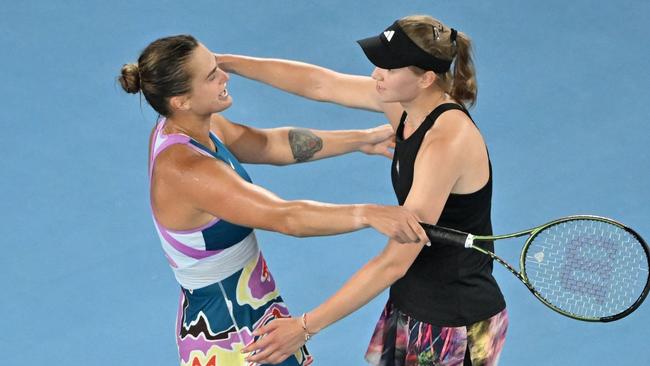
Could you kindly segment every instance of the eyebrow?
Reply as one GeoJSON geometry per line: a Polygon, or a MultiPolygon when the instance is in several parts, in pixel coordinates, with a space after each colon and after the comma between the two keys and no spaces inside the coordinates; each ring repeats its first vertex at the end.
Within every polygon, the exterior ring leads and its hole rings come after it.
{"type": "Polygon", "coordinates": [[[216,55],[214,57],[217,62],[217,64],[210,72],[206,77],[206,79],[210,78],[216,71],[218,67],[218,59],[216,55]]]}

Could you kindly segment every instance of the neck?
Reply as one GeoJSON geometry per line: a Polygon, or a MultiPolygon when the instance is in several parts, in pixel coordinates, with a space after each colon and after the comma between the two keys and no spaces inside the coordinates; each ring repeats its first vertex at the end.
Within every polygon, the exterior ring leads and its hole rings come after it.
{"type": "Polygon", "coordinates": [[[210,127],[210,115],[204,116],[199,116],[195,114],[183,113],[178,113],[168,117],[165,126],[165,133],[179,133],[187,135],[208,147],[213,146],[209,137],[210,127]]]}
{"type": "Polygon", "coordinates": [[[435,89],[437,90],[425,91],[412,100],[407,102],[400,102],[407,114],[406,124],[407,123],[415,128],[419,127],[427,116],[438,106],[450,100],[450,99],[446,93],[440,89],[435,89]]]}

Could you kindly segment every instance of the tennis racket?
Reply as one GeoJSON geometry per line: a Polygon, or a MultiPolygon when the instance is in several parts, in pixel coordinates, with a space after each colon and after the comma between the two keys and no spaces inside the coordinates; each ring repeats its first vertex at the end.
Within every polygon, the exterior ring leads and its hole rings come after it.
{"type": "Polygon", "coordinates": [[[422,224],[432,243],[440,242],[459,245],[484,253],[504,266],[511,272],[543,303],[554,311],[574,319],[593,322],[609,322],[623,318],[638,308],[648,295],[650,275],[649,268],[649,248],[640,235],[630,228],[612,219],[595,216],[580,215],[561,218],[531,229],[506,235],[481,236],[428,224],[422,224]],[[475,243],[527,236],[520,257],[520,272],[493,253],[476,245],[475,243]]]}

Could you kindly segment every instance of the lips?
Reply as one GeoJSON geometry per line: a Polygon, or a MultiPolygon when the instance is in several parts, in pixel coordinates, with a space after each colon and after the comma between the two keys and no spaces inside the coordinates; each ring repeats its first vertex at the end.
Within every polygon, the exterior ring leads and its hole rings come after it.
{"type": "Polygon", "coordinates": [[[218,96],[219,99],[223,100],[227,99],[229,95],[228,91],[226,87],[228,85],[224,84],[224,89],[218,96]]]}

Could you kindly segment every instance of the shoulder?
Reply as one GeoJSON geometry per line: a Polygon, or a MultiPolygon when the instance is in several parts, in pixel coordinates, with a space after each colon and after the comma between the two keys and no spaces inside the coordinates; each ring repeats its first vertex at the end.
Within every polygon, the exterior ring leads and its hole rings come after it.
{"type": "Polygon", "coordinates": [[[439,147],[448,149],[459,148],[462,143],[470,136],[474,127],[473,123],[463,111],[457,110],[449,110],[442,113],[437,119],[434,124],[425,135],[422,146],[425,147],[439,147]]]}
{"type": "Polygon", "coordinates": [[[188,144],[178,143],[168,147],[157,156],[154,168],[154,179],[164,181],[170,184],[177,182],[183,182],[201,175],[206,166],[215,166],[215,159],[204,154],[195,149],[188,144]]]}
{"type": "Polygon", "coordinates": [[[456,109],[452,109],[444,112],[437,119],[435,124],[431,130],[437,131],[450,137],[460,138],[467,137],[467,134],[471,134],[476,128],[471,118],[464,111],[456,109]]]}
{"type": "Polygon", "coordinates": [[[453,162],[457,163],[462,161],[468,146],[472,145],[476,142],[477,136],[477,130],[472,121],[467,114],[460,110],[449,110],[444,112],[439,116],[434,125],[426,134],[424,138],[420,149],[419,154],[431,157],[436,157],[442,161],[453,162]]]}
{"type": "Polygon", "coordinates": [[[211,122],[211,132],[217,135],[218,138],[227,145],[228,136],[232,134],[234,128],[236,128],[236,124],[229,120],[225,117],[218,113],[214,113],[211,117],[210,124],[211,122]]]}

